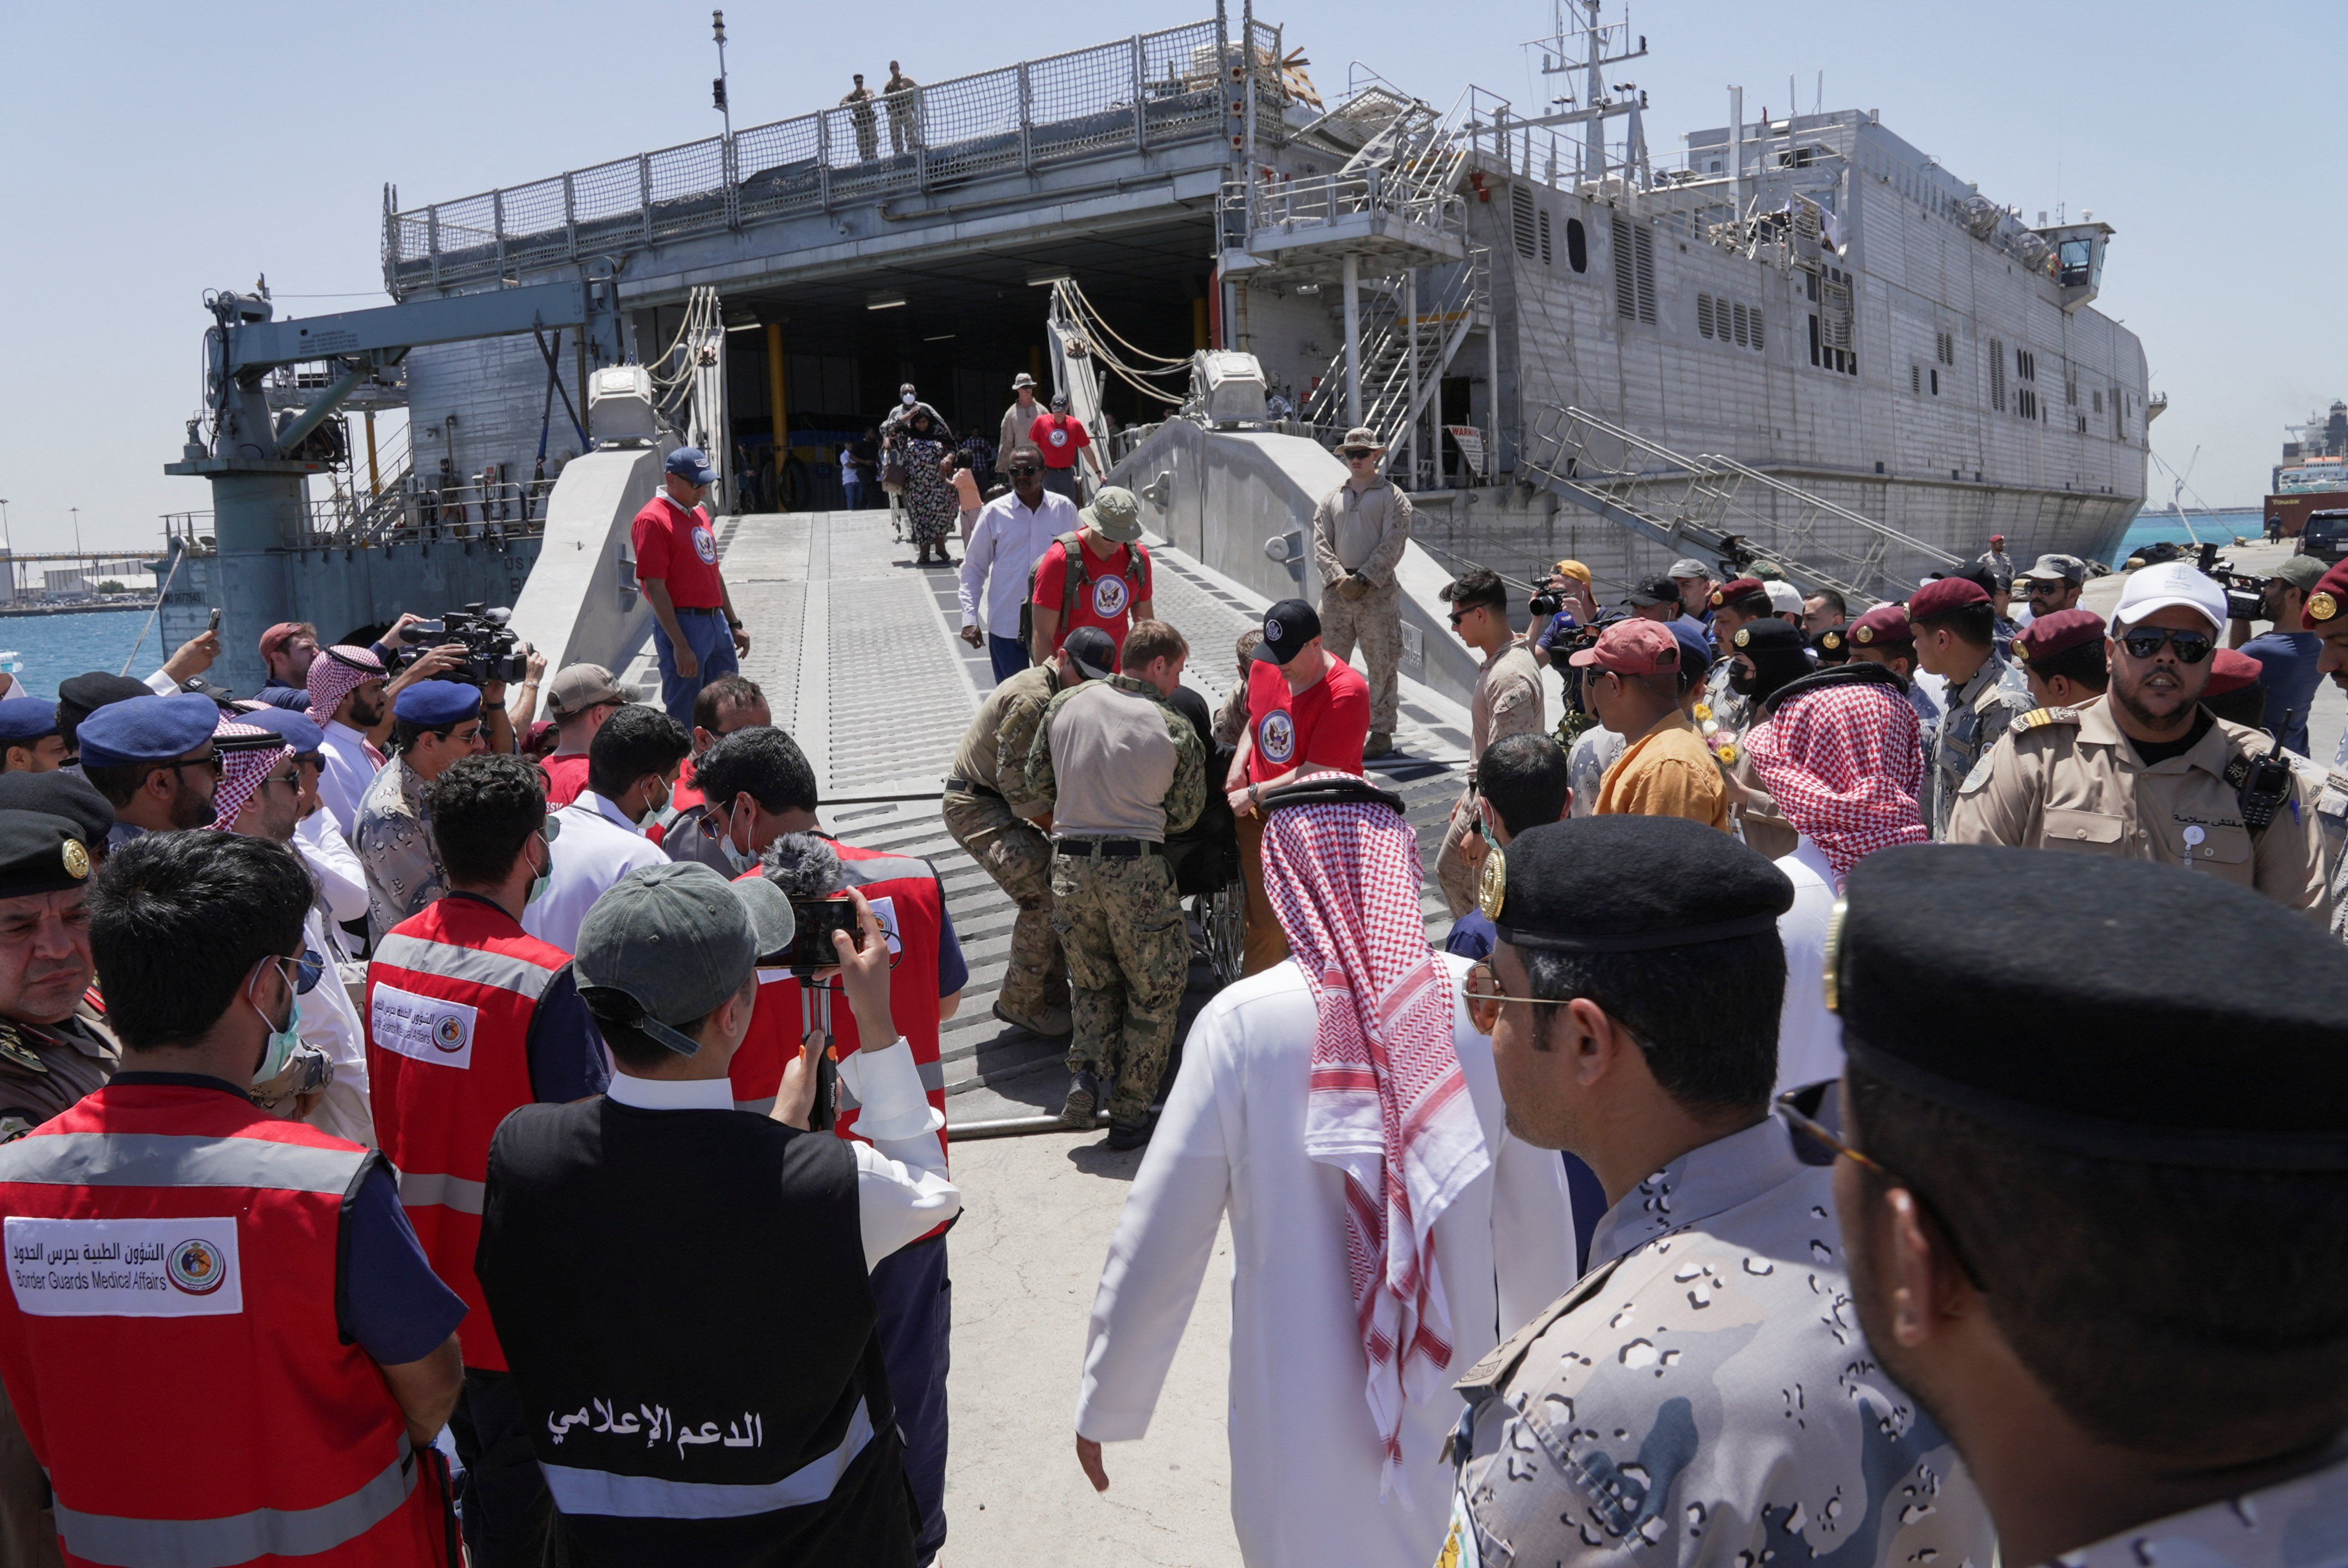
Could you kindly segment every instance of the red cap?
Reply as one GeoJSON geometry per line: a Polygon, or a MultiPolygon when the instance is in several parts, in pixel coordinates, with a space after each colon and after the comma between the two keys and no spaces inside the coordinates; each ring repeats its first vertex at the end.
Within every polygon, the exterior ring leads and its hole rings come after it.
{"type": "Polygon", "coordinates": [[[2309,630],[2323,631],[2337,624],[2343,612],[2348,612],[2348,561],[2343,561],[2326,571],[2310,593],[2302,610],[2302,628],[2309,630]]]}
{"type": "Polygon", "coordinates": [[[1990,602],[1990,595],[1971,579],[1952,576],[1937,579],[1920,587],[1908,604],[1908,617],[1910,623],[1951,613],[1971,604],[1990,602]]]}
{"type": "Polygon", "coordinates": [[[258,648],[264,658],[274,653],[296,635],[313,630],[304,623],[281,622],[272,626],[261,635],[258,648]]]}
{"type": "Polygon", "coordinates": [[[2005,543],[2006,536],[2000,534],[1993,534],[1990,538],[1990,542],[1994,545],[2005,543]]]}
{"type": "Polygon", "coordinates": [[[1678,637],[1663,623],[1645,619],[1629,619],[1605,627],[1593,646],[1570,655],[1570,664],[1586,669],[1594,666],[1620,675],[1650,675],[1680,669],[1681,650],[1678,637]]]}
{"type": "Polygon", "coordinates": [[[1895,603],[1878,605],[1860,615],[1850,626],[1850,641],[1859,647],[1888,645],[1912,647],[1913,635],[1906,608],[1895,603]]]}
{"type": "Polygon", "coordinates": [[[2084,609],[2073,608],[2037,617],[2017,633],[2013,642],[2016,657],[2027,661],[2046,658],[2082,645],[2102,642],[2107,633],[2104,618],[2084,609]]]}
{"type": "Polygon", "coordinates": [[[2203,691],[2204,697],[2219,696],[2244,689],[2259,682],[2264,668],[2259,659],[2239,650],[2219,649],[2212,655],[2211,669],[2203,691]]]}
{"type": "Polygon", "coordinates": [[[1761,610],[1766,613],[1767,607],[1767,587],[1760,579],[1744,575],[1715,588],[1708,599],[1712,608],[1735,607],[1739,600],[1747,596],[1755,596],[1763,600],[1761,610]]]}

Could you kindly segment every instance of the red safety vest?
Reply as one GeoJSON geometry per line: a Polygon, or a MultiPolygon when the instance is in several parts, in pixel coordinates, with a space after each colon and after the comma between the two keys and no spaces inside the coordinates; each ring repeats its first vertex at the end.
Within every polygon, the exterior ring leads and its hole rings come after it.
{"type": "Polygon", "coordinates": [[[507,912],[479,898],[454,894],[438,900],[386,934],[369,965],[366,996],[367,1060],[374,1119],[382,1151],[398,1172],[401,1202],[437,1274],[470,1308],[458,1332],[466,1366],[499,1372],[508,1369],[474,1271],[491,1137],[507,1114],[534,1100],[528,1062],[527,1034],[540,999],[569,958],[561,949],[528,935],[507,912]]]}
{"type": "Polygon", "coordinates": [[[410,1454],[404,1416],[376,1363],[342,1335],[336,1311],[341,1214],[376,1155],[297,1122],[276,1119],[233,1094],[190,1085],[120,1084],[104,1087],[0,1153],[0,1203],[10,1287],[0,1293],[0,1375],[52,1490],[66,1562],[76,1564],[228,1563],[294,1559],[333,1568],[446,1563],[447,1511],[430,1457],[410,1454]]]}
{"type": "MultiPolygon", "coordinates": [[[[932,1103],[942,1113],[946,1106],[940,1054],[940,998],[936,990],[944,911],[942,886],[928,862],[833,841],[850,886],[861,891],[893,933],[896,948],[891,985],[892,1020],[906,1040],[932,1103]]],[[[786,969],[762,969],[752,1024],[730,1067],[729,1075],[737,1108],[764,1112],[771,1109],[785,1069],[799,1053],[804,1029],[801,983],[786,969]]],[[[846,995],[834,980],[816,1000],[829,1002],[836,1051],[843,1059],[861,1044],[846,995]]],[[[843,1137],[869,1143],[854,1131],[859,1113],[843,1084],[835,1130],[843,1137]]],[[[937,1132],[942,1152],[947,1145],[943,1126],[937,1132]]]]}

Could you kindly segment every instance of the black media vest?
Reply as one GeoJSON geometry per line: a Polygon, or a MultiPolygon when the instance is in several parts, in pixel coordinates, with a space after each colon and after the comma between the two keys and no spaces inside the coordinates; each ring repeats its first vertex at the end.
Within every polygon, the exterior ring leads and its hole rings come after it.
{"type": "Polygon", "coordinates": [[[911,1564],[913,1525],[861,1240],[854,1158],[844,1142],[733,1110],[645,1111],[598,1097],[567,1105],[527,1105],[508,1117],[493,1139],[477,1267],[575,1564],[693,1564],[695,1568],[776,1568],[799,1563],[911,1564]]]}

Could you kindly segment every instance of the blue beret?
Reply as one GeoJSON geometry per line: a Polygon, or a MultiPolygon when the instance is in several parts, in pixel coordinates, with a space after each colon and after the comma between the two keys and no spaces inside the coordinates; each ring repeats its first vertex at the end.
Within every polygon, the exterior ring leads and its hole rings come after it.
{"type": "Polygon", "coordinates": [[[319,752],[323,744],[323,727],[303,712],[273,706],[264,706],[237,715],[237,723],[270,731],[280,738],[299,755],[319,752]]]}
{"type": "Polygon", "coordinates": [[[84,719],[77,733],[81,757],[84,766],[118,766],[178,758],[205,743],[211,736],[221,718],[219,707],[209,698],[194,692],[112,703],[84,719]]]}
{"type": "Polygon", "coordinates": [[[395,701],[395,718],[424,728],[445,729],[479,716],[483,694],[478,687],[454,682],[423,681],[404,689],[395,701]]]}
{"type": "Polygon", "coordinates": [[[26,699],[0,702],[0,747],[29,744],[44,737],[61,733],[55,704],[26,699]]]}

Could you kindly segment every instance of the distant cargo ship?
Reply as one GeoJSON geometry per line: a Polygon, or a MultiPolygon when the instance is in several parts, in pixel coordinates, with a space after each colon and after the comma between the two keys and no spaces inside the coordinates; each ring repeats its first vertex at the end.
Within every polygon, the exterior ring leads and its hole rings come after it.
{"type": "Polygon", "coordinates": [[[2271,493],[2265,498],[2263,510],[2267,531],[2285,537],[2299,536],[2311,511],[2348,508],[2348,402],[2333,401],[2326,414],[2312,415],[2304,424],[2286,427],[2288,437],[2281,448],[2281,461],[2271,473],[2271,493]]]}

